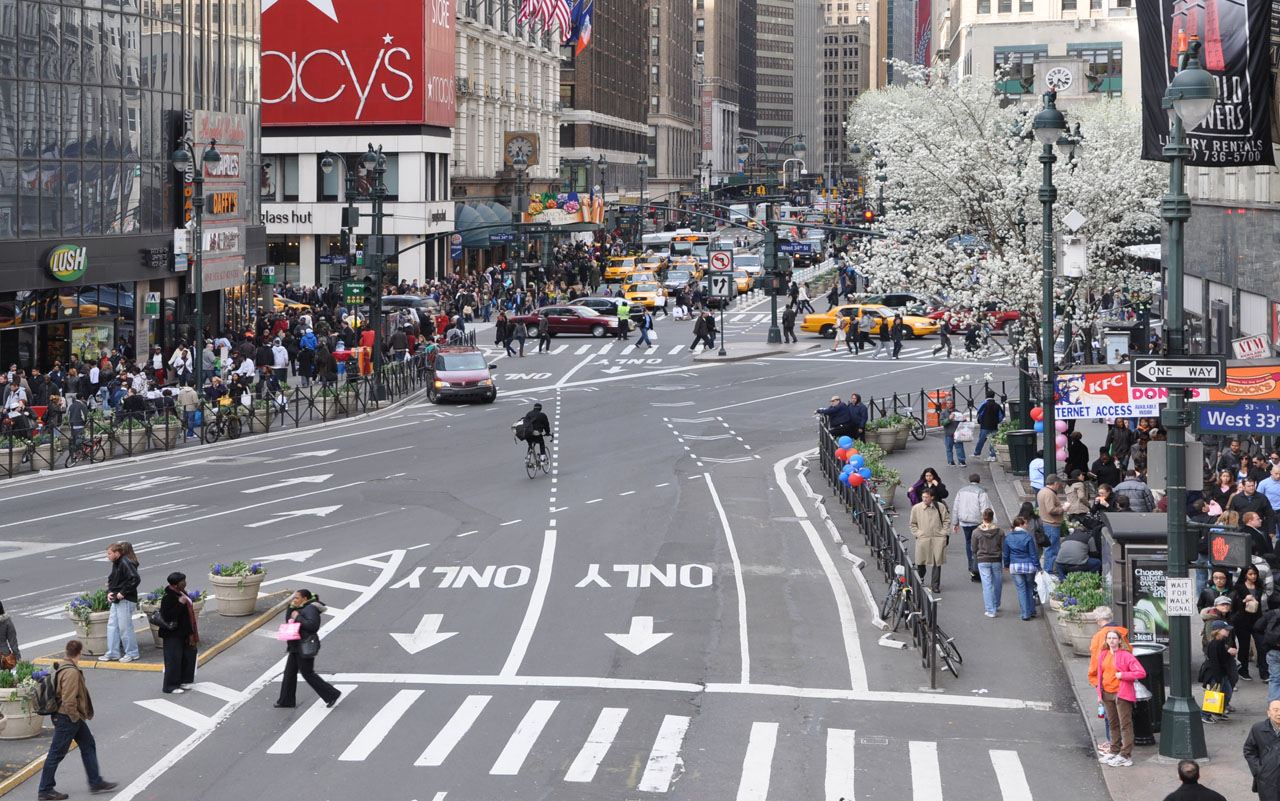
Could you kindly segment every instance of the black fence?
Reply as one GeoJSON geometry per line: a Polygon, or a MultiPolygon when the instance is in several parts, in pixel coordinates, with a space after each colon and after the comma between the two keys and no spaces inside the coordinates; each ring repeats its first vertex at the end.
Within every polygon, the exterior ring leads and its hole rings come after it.
{"type": "Polygon", "coordinates": [[[819,459],[822,472],[850,516],[853,524],[861,533],[870,555],[869,564],[873,561],[883,577],[886,587],[884,601],[876,612],[891,625],[895,624],[885,610],[891,606],[892,591],[888,590],[904,581],[909,589],[906,595],[907,605],[900,617],[921,657],[922,667],[930,671],[930,688],[936,688],[940,645],[948,639],[938,626],[938,601],[930,595],[916,570],[909,541],[895,530],[886,504],[877,495],[875,486],[869,481],[855,488],[839,478],[844,465],[834,456],[838,445],[828,430],[820,424],[818,443],[819,459]]]}
{"type": "MultiPolygon", "coordinates": [[[[985,400],[987,391],[994,391],[996,398],[1018,398],[1018,381],[1014,379],[961,385],[954,384],[936,389],[921,389],[909,392],[895,392],[888,396],[862,399],[868,410],[868,422],[897,414],[903,417],[913,417],[930,427],[937,426],[937,415],[947,400],[954,400],[958,411],[969,412],[975,409],[985,400]]],[[[1039,382],[1033,379],[1030,383],[1033,405],[1039,402],[1039,382]]]]}
{"type": "Polygon", "coordinates": [[[150,452],[176,450],[284,429],[293,429],[362,414],[381,404],[397,401],[426,388],[431,376],[425,355],[419,354],[405,361],[389,362],[375,375],[341,375],[332,382],[313,380],[308,386],[283,388],[277,395],[261,394],[257,388],[249,390],[249,397],[225,398],[215,404],[202,399],[196,409],[151,409],[133,415],[105,408],[92,412],[86,427],[41,425],[33,431],[0,433],[0,479],[32,471],[53,470],[150,452]]]}

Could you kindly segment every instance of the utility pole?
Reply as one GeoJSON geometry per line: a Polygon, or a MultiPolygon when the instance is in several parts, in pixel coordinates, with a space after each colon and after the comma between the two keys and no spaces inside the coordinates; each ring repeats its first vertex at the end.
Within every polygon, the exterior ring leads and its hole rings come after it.
{"type": "Polygon", "coordinates": [[[771,321],[767,336],[767,344],[781,344],[782,340],[778,317],[778,294],[785,289],[782,283],[781,273],[778,268],[778,244],[776,230],[765,220],[764,247],[765,271],[771,277],[770,296],[771,321]]]}

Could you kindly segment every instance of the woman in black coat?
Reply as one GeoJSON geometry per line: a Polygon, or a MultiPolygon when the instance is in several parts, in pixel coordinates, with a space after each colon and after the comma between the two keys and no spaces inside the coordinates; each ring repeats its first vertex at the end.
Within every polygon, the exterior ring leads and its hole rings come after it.
{"type": "Polygon", "coordinates": [[[194,681],[197,660],[196,647],[199,641],[198,628],[193,603],[186,593],[186,575],[180,572],[173,572],[167,577],[168,585],[165,589],[159,611],[161,616],[172,628],[160,627],[159,634],[163,641],[164,668],[162,692],[177,694],[185,692],[194,681]]]}
{"type": "Polygon", "coordinates": [[[321,614],[326,608],[308,589],[301,589],[295,592],[286,611],[287,621],[300,623],[299,639],[286,642],[287,658],[281,685],[280,695],[274,706],[278,708],[290,708],[296,706],[297,677],[300,672],[303,678],[329,707],[333,707],[341,696],[341,692],[317,675],[314,668],[315,656],[319,649],[318,629],[321,625],[321,614]],[[304,648],[310,654],[304,655],[304,648]]]}

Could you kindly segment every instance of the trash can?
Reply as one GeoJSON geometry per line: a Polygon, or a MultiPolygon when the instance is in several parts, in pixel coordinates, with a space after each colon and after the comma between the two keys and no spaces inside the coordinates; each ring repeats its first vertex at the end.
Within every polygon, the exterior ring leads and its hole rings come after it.
{"type": "Polygon", "coordinates": [[[1015,430],[1007,432],[1007,443],[1010,451],[1011,473],[1016,476],[1028,476],[1030,463],[1034,457],[1037,433],[1033,430],[1015,430]]]}
{"type": "Polygon", "coordinates": [[[1137,700],[1134,710],[1134,732],[1136,745],[1152,745],[1156,742],[1154,734],[1161,730],[1162,709],[1165,701],[1164,658],[1167,646],[1159,644],[1144,643],[1133,645],[1133,653],[1146,672],[1146,678],[1141,682],[1151,693],[1150,698],[1137,700]]]}
{"type": "Polygon", "coordinates": [[[1015,420],[1021,422],[1021,403],[1020,399],[1015,398],[1006,400],[1007,413],[1006,420],[1015,420]]]}

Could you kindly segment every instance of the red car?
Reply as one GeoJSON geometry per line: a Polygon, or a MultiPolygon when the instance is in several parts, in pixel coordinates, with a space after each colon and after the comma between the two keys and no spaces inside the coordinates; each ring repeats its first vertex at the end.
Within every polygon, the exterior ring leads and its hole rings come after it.
{"type": "MultiPolygon", "coordinates": [[[[1009,323],[1018,320],[1020,315],[1017,311],[1003,311],[999,309],[1005,304],[996,301],[990,301],[985,304],[983,310],[993,330],[1002,330],[1009,323]]],[[[951,323],[953,331],[958,332],[965,328],[974,317],[974,313],[970,310],[952,309],[947,309],[929,313],[927,317],[940,320],[947,316],[951,323]]]]}
{"type": "Polygon", "coordinates": [[[545,315],[548,319],[548,331],[553,336],[561,334],[584,334],[596,337],[615,336],[618,331],[618,322],[616,316],[603,315],[590,308],[579,306],[558,305],[542,307],[530,314],[513,316],[509,318],[512,323],[526,325],[528,336],[537,337],[539,317],[545,315]]]}

